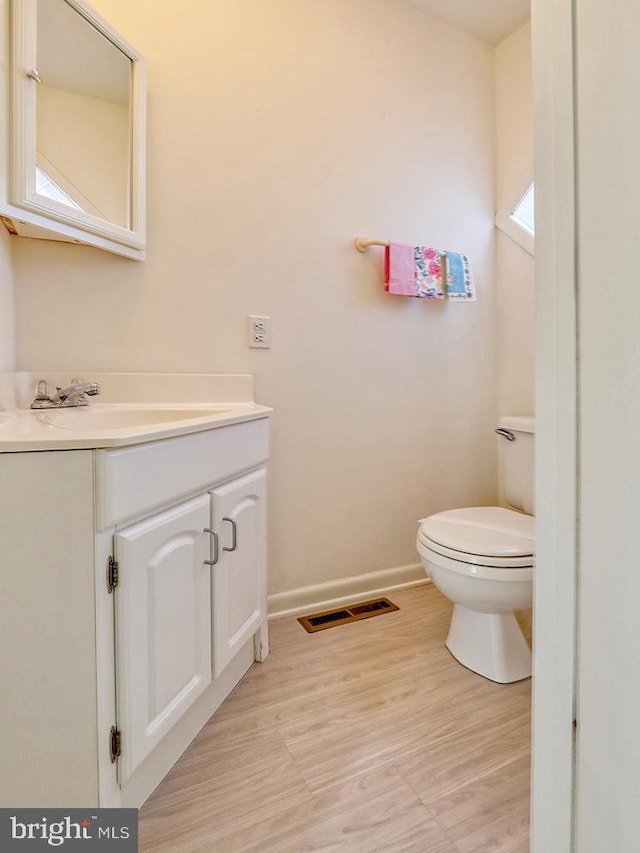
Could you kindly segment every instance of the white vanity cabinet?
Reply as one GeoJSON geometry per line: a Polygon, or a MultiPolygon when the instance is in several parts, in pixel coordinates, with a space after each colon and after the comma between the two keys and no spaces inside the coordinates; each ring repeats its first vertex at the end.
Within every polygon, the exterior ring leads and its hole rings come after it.
{"type": "Polygon", "coordinates": [[[0,720],[6,745],[0,765],[0,803],[10,807],[140,807],[251,665],[266,656],[266,521],[265,494],[269,436],[269,417],[263,416],[195,433],[117,448],[0,453],[0,554],[3,593],[0,597],[0,689],[0,720]]]}
{"type": "Polygon", "coordinates": [[[117,566],[117,586],[115,590],[116,659],[118,732],[126,733],[127,746],[119,757],[119,782],[124,784],[175,724],[252,638],[266,618],[266,470],[262,467],[114,533],[114,555],[117,566]]]}
{"type": "Polygon", "coordinates": [[[114,538],[114,548],[118,569],[118,583],[115,591],[116,611],[116,664],[118,695],[118,728],[127,733],[127,747],[121,755],[120,780],[123,784],[211,682],[211,630],[212,624],[210,600],[211,581],[205,530],[209,527],[210,511],[209,495],[204,495],[152,516],[117,533],[114,538]]]}
{"type": "Polygon", "coordinates": [[[212,572],[213,646],[214,677],[218,677],[240,649],[257,630],[265,618],[266,586],[266,557],[263,544],[266,538],[265,500],[266,496],[266,471],[262,468],[212,490],[212,535],[214,564],[212,572]]]}

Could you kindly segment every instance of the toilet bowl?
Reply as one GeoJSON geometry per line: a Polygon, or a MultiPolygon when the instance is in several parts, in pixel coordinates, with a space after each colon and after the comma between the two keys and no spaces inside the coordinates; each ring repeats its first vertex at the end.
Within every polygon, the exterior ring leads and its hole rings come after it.
{"type": "MultiPolygon", "coordinates": [[[[450,510],[432,515],[420,521],[416,546],[426,573],[435,585],[454,605],[446,645],[453,656],[467,668],[495,682],[508,683],[531,676],[531,652],[513,611],[531,607],[533,598],[533,575],[535,563],[535,520],[532,514],[496,506],[484,506],[450,510]]],[[[504,418],[496,431],[510,443],[509,452],[501,454],[501,464],[507,471],[506,499],[512,506],[533,511],[533,418],[504,418]]]]}

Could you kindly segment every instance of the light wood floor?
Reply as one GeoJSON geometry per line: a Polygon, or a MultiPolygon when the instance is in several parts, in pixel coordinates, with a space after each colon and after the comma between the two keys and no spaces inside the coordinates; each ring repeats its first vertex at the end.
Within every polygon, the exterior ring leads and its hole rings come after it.
{"type": "Polygon", "coordinates": [[[266,663],[254,665],[140,812],[140,851],[235,853],[301,853],[307,851],[450,853],[525,853],[528,849],[530,725],[530,680],[509,685],[496,685],[458,665],[444,647],[451,606],[431,584],[388,595],[401,610],[309,635],[293,617],[271,622],[271,655],[266,663]]]}

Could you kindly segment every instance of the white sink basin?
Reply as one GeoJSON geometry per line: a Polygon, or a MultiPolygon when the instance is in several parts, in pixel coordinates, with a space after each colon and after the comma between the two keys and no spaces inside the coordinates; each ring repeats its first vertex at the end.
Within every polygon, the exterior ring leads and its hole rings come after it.
{"type": "Polygon", "coordinates": [[[271,409],[251,402],[231,403],[185,403],[159,404],[91,404],[85,407],[56,408],[40,410],[18,409],[0,413],[0,453],[27,450],[46,450],[114,447],[135,444],[203,431],[268,416],[271,409]]]}
{"type": "Polygon", "coordinates": [[[49,426],[61,429],[85,432],[112,430],[146,427],[153,427],[163,424],[212,417],[229,411],[231,407],[175,408],[130,407],[99,408],[87,407],[52,409],[38,412],[36,416],[40,422],[49,426]]]}
{"type": "Polygon", "coordinates": [[[247,375],[146,373],[91,373],[91,378],[101,387],[101,396],[92,398],[87,406],[34,409],[28,408],[43,381],[50,387],[67,387],[72,381],[67,373],[8,374],[0,372],[0,454],[30,451],[113,448],[163,440],[217,429],[269,417],[272,410],[253,401],[253,378],[247,375]]]}

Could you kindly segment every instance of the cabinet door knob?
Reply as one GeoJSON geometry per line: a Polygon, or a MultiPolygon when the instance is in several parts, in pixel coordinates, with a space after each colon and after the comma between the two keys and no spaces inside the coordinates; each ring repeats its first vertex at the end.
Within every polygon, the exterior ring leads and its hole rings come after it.
{"type": "Polygon", "coordinates": [[[231,547],[223,546],[223,551],[234,552],[237,548],[237,524],[235,520],[228,517],[224,517],[223,521],[229,522],[232,526],[232,543],[231,547]]]}
{"type": "Polygon", "coordinates": [[[210,547],[210,555],[211,559],[203,561],[205,565],[213,566],[217,564],[219,558],[218,535],[215,531],[210,528],[204,528],[203,532],[210,534],[211,538],[210,547]]]}

